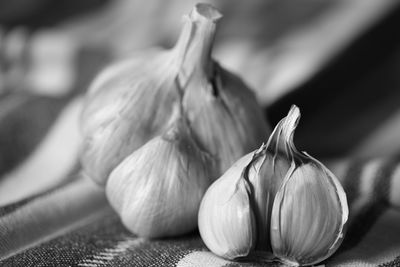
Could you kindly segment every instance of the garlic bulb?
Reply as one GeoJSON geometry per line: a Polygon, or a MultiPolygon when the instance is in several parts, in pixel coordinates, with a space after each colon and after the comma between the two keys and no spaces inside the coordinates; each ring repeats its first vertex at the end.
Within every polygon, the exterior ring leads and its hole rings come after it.
{"type": "Polygon", "coordinates": [[[299,109],[293,105],[287,117],[280,121],[272,133],[266,145],[262,145],[257,151],[247,154],[239,160],[215,182],[208,189],[201,203],[198,220],[200,233],[207,247],[219,256],[230,259],[249,256],[253,253],[258,254],[263,254],[266,260],[278,260],[290,265],[312,265],[324,260],[337,250],[344,236],[348,213],[347,199],[343,189],[337,179],[322,163],[303,152],[299,152],[295,147],[293,141],[293,135],[300,116],[299,109]]]}
{"type": "Polygon", "coordinates": [[[269,130],[254,95],[241,80],[219,66],[210,58],[217,22],[222,15],[209,4],[197,4],[190,14],[185,17],[185,24],[175,47],[171,50],[153,49],[141,53],[114,65],[103,71],[93,83],[88,91],[86,104],[82,116],[82,127],[84,138],[84,145],[82,151],[82,164],[86,174],[100,184],[105,184],[111,171],[126,157],[149,140],[165,131],[171,119],[172,106],[177,102],[182,101],[186,115],[193,130],[194,137],[203,150],[210,152],[219,162],[218,169],[220,173],[240,157],[259,146],[269,130]]]}
{"type": "Polygon", "coordinates": [[[124,225],[131,231],[139,236],[152,238],[178,235],[194,229],[197,225],[197,214],[201,199],[212,180],[211,166],[212,162],[209,156],[198,148],[196,144],[192,139],[190,130],[185,119],[180,116],[162,136],[156,136],[123,160],[111,173],[106,185],[106,195],[110,203],[120,216],[124,225]]]}

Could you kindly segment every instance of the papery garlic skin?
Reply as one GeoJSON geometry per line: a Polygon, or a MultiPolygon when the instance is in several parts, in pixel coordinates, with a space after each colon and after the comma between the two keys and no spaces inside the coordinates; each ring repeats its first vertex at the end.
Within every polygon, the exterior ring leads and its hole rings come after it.
{"type": "Polygon", "coordinates": [[[95,80],[93,85],[89,90],[84,110],[82,116],[82,131],[85,138],[81,158],[85,173],[98,183],[104,185],[110,172],[128,155],[156,135],[161,133],[166,128],[172,112],[172,108],[179,96],[173,76],[169,75],[172,69],[176,68],[171,53],[153,51],[146,55],[147,61],[141,57],[137,57],[118,64],[109,68],[95,80]]]}
{"type": "Polygon", "coordinates": [[[215,63],[214,82],[205,83],[203,78],[197,81],[192,76],[192,81],[186,89],[186,93],[184,97],[184,105],[195,134],[195,138],[204,149],[216,156],[219,161],[219,170],[221,174],[228,169],[237,159],[255,149],[265,140],[270,130],[266,123],[260,108],[254,95],[250,90],[247,90],[245,84],[215,63]]]}
{"type": "Polygon", "coordinates": [[[199,209],[199,230],[204,242],[209,249],[218,255],[228,259],[233,259],[248,255],[255,244],[255,219],[251,207],[249,195],[249,184],[241,177],[242,173],[240,171],[248,164],[251,159],[252,155],[248,154],[235,163],[225,174],[208,188],[207,193],[207,198],[204,198],[199,209]],[[219,189],[222,187],[226,189],[222,193],[219,189]]]}
{"type": "MultiPolygon", "coordinates": [[[[299,109],[293,105],[287,117],[280,121],[270,137],[266,145],[262,145],[258,150],[243,157],[238,162],[247,163],[233,166],[207,190],[200,207],[199,222],[200,233],[207,247],[219,256],[226,257],[230,252],[221,253],[217,248],[227,247],[223,240],[217,242],[209,236],[228,235],[223,229],[229,229],[231,235],[235,235],[236,231],[240,231],[240,225],[236,222],[229,227],[227,222],[219,223],[220,218],[218,214],[225,215],[220,205],[211,203],[217,196],[229,191],[233,184],[246,184],[248,194],[242,196],[242,202],[250,203],[250,212],[255,221],[252,240],[256,240],[255,246],[248,250],[248,255],[254,252],[267,254],[271,252],[278,261],[293,265],[310,265],[318,263],[332,255],[338,248],[344,236],[348,214],[348,209],[346,195],[338,180],[322,163],[303,152],[299,152],[294,145],[293,140],[294,131],[297,126],[300,116],[299,109]],[[204,217],[210,216],[215,215],[213,224],[206,225],[204,217]],[[208,203],[207,210],[203,207],[203,203],[208,203]]],[[[234,214],[235,207],[231,205],[228,212],[234,214]]],[[[242,210],[242,205],[237,205],[236,209],[242,210]]],[[[249,227],[244,223],[243,228],[249,227]]]]}
{"type": "Polygon", "coordinates": [[[196,228],[197,222],[197,213],[202,197],[212,180],[213,175],[210,171],[212,162],[208,155],[199,149],[191,137],[188,125],[180,118],[165,134],[154,138],[123,160],[112,172],[106,184],[106,194],[110,203],[120,216],[124,225],[131,231],[139,236],[151,238],[174,236],[185,233],[196,228]]]}

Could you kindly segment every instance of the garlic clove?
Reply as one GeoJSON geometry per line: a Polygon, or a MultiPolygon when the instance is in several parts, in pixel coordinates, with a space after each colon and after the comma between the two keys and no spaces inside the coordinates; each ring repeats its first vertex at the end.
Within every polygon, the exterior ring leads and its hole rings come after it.
{"type": "Polygon", "coordinates": [[[345,194],[334,175],[320,163],[312,158],[313,161],[298,167],[293,166],[285,178],[285,181],[275,197],[271,218],[271,242],[274,254],[276,256],[284,261],[302,265],[313,265],[327,258],[337,250],[344,236],[344,228],[348,215],[347,203],[345,194]]]}
{"type": "Polygon", "coordinates": [[[268,149],[276,157],[285,159],[290,164],[290,168],[283,168],[284,172],[280,174],[279,186],[275,196],[272,208],[270,228],[271,245],[274,255],[286,262],[303,265],[309,265],[317,263],[327,258],[338,248],[344,235],[344,226],[347,220],[348,214],[347,200],[343,189],[335,176],[320,162],[303,152],[299,152],[294,145],[293,138],[300,116],[300,111],[296,106],[292,106],[287,116],[277,126],[268,142],[268,149]]]}
{"type": "Polygon", "coordinates": [[[106,194],[110,203],[120,216],[124,225],[131,231],[142,237],[154,238],[172,236],[185,233],[196,228],[197,222],[197,212],[203,195],[210,183],[213,175],[210,171],[212,162],[207,154],[200,150],[191,138],[190,131],[186,122],[180,117],[169,129],[164,135],[155,137],[123,160],[111,173],[106,185],[106,194]]]}
{"type": "Polygon", "coordinates": [[[255,219],[251,207],[249,195],[249,185],[242,175],[241,170],[252,160],[252,154],[248,154],[235,163],[225,174],[209,187],[201,203],[198,218],[198,224],[201,237],[208,248],[216,254],[224,258],[233,259],[240,257],[247,256],[254,246],[256,241],[255,228],[255,219]],[[224,187],[223,191],[219,190],[224,187]]]}

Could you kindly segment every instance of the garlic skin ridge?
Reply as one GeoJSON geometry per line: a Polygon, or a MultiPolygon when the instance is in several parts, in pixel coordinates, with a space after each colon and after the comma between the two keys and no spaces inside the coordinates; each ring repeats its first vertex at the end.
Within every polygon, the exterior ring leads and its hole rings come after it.
{"type": "MultiPolygon", "coordinates": [[[[240,159],[235,165],[210,186],[203,198],[199,213],[199,228],[201,236],[207,247],[216,254],[228,259],[233,259],[258,253],[273,254],[276,260],[291,265],[300,265],[304,266],[318,263],[332,255],[337,249],[344,237],[348,213],[348,207],[345,193],[336,177],[321,163],[307,154],[296,150],[293,143],[293,135],[301,114],[297,107],[293,106],[289,112],[288,116],[279,122],[269,139],[267,145],[262,145],[258,150],[248,154],[240,159]],[[232,195],[231,190],[226,189],[240,182],[247,185],[249,189],[242,201],[248,204],[235,207],[239,210],[243,210],[243,206],[252,211],[255,219],[254,230],[255,235],[246,239],[238,240],[236,244],[228,244],[230,248],[248,246],[248,255],[236,254],[235,249],[222,253],[216,248],[227,247],[222,237],[229,234],[220,229],[231,229],[230,236],[240,230],[228,228],[229,221],[239,221],[233,212],[222,211],[220,206],[208,199],[229,199],[232,195]],[[256,239],[254,248],[249,246],[256,239]],[[224,217],[225,226],[219,217],[224,217]],[[245,157],[250,161],[242,161],[245,157]],[[217,214],[214,210],[219,210],[217,214]]],[[[238,227],[248,228],[250,224],[246,223],[238,227]]]]}
{"type": "Polygon", "coordinates": [[[184,111],[187,115],[195,139],[202,149],[212,154],[219,162],[216,167],[220,175],[237,159],[256,148],[264,140],[269,128],[265,121],[263,113],[254,95],[239,78],[225,70],[212,60],[211,54],[217,23],[222,16],[217,10],[208,4],[197,4],[190,14],[185,17],[183,30],[175,46],[171,50],[153,49],[134,55],[128,59],[110,66],[97,77],[88,90],[85,106],[82,115],[81,126],[84,139],[81,160],[84,172],[98,184],[104,186],[112,170],[125,158],[152,138],[165,132],[171,120],[172,106],[183,98],[184,111]]]}

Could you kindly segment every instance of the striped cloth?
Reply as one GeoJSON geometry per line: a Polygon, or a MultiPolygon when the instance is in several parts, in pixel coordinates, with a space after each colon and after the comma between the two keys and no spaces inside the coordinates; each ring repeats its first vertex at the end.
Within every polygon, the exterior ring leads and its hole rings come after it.
{"type": "MultiPolygon", "coordinates": [[[[0,208],[0,234],[1,240],[0,249],[3,266],[182,266],[265,266],[260,263],[235,263],[219,258],[208,251],[197,232],[176,238],[151,241],[136,237],[125,229],[117,216],[108,206],[102,191],[78,174],[68,175],[69,181],[44,192],[0,208]]],[[[328,266],[400,266],[400,158],[396,159],[376,159],[365,161],[336,163],[330,167],[341,177],[349,198],[351,216],[347,235],[339,251],[324,264],[328,266]]]]}
{"type": "MultiPolygon", "coordinates": [[[[78,122],[82,107],[84,90],[95,74],[110,58],[109,51],[101,47],[64,45],[68,40],[54,45],[52,35],[44,36],[39,40],[20,32],[10,39],[31,38],[30,47],[20,48],[24,51],[48,50],[57,47],[54,51],[56,60],[52,62],[41,62],[42,57],[22,56],[21,60],[12,60],[14,65],[1,66],[2,74],[7,70],[7,79],[0,78],[0,266],[219,266],[267,266],[261,262],[232,262],[217,257],[206,248],[197,231],[175,238],[152,240],[142,239],[127,231],[108,204],[103,191],[81,174],[78,157],[81,139],[78,122]],[[42,75],[56,77],[58,79],[42,79],[42,75]]],[[[377,137],[388,137],[392,140],[393,132],[398,144],[399,108],[385,114],[388,119],[365,132],[359,143],[345,137],[352,132],[343,127],[342,136],[321,141],[318,130],[314,135],[307,130],[322,124],[320,119],[313,123],[312,119],[323,113],[312,115],[312,109],[304,103],[306,131],[299,129],[299,142],[304,145],[311,140],[330,145],[324,148],[335,147],[335,140],[339,143],[350,140],[361,145],[351,152],[340,153],[336,150],[337,159],[328,159],[324,161],[341,181],[347,193],[350,207],[350,216],[347,235],[340,249],[330,258],[322,263],[327,266],[400,266],[400,155],[396,153],[384,157],[382,152],[371,155],[381,147],[377,137]]],[[[354,125],[360,125],[359,117],[351,115],[354,125]]],[[[272,109],[275,104],[266,108],[268,112],[280,111],[272,109]]],[[[393,103],[395,99],[388,94],[386,99],[393,103]]],[[[382,100],[377,105],[384,106],[386,101],[382,100]]],[[[327,113],[330,119],[334,118],[333,113],[327,113]]],[[[368,85],[367,76],[363,82],[368,85]]],[[[320,148],[314,148],[318,154],[320,148]]]]}
{"type": "MultiPolygon", "coordinates": [[[[0,138],[2,143],[1,158],[2,158],[0,188],[0,265],[5,266],[201,266],[263,266],[255,263],[233,263],[217,257],[208,251],[196,232],[177,238],[150,241],[138,238],[123,227],[117,215],[110,209],[104,196],[104,192],[80,174],[77,156],[79,152],[80,137],[78,126],[79,115],[82,107],[82,97],[78,91],[57,97],[39,96],[29,93],[13,93],[3,95],[1,99],[9,105],[1,105],[1,126],[8,131],[1,131],[0,138]],[[35,124],[26,122],[40,122],[40,127],[35,124]]],[[[347,236],[340,250],[324,264],[328,266],[400,266],[400,157],[381,158],[362,160],[346,160],[326,162],[341,180],[348,195],[351,216],[347,236]]]]}
{"type": "MultiPolygon", "coordinates": [[[[49,189],[21,200],[4,205],[0,209],[0,255],[5,266],[254,266],[254,263],[234,263],[218,258],[208,251],[196,232],[178,238],[152,241],[137,238],[123,227],[117,216],[109,207],[102,191],[85,178],[79,175],[79,169],[72,163],[69,171],[64,173],[63,182],[49,189]]],[[[347,161],[331,163],[330,167],[340,177],[348,196],[351,216],[347,235],[341,248],[333,257],[326,262],[327,266],[377,266],[398,266],[400,259],[400,158],[383,158],[360,161],[347,161]]],[[[58,128],[65,122],[65,112],[78,119],[78,115],[69,105],[76,107],[76,100],[71,100],[57,119],[58,128]]],[[[32,158],[20,164],[18,170],[23,173],[32,163],[32,158]]],[[[48,137],[39,145],[39,149],[46,143],[48,137]]],[[[60,140],[66,136],[58,136],[60,140]]]]}

